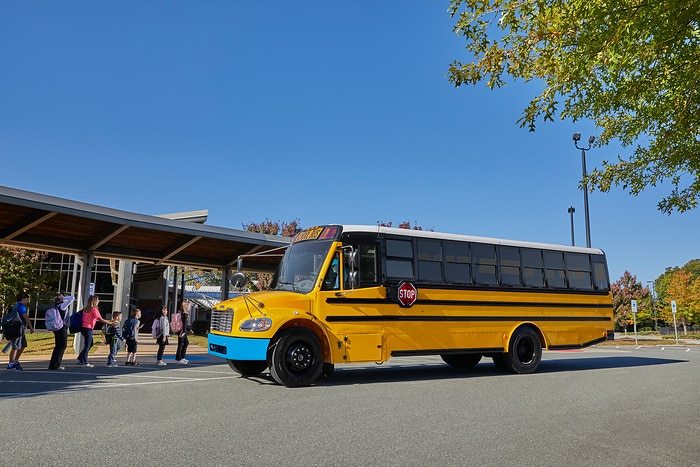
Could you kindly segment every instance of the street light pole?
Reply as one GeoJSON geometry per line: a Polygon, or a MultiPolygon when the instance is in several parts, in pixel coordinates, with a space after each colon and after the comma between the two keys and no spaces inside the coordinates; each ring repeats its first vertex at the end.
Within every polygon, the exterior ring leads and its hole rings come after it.
{"type": "Polygon", "coordinates": [[[651,284],[651,301],[653,316],[654,332],[658,331],[658,327],[657,323],[655,307],[655,281],[647,281],[647,284],[651,284]]]}
{"type": "Polygon", "coordinates": [[[570,214],[571,224],[571,245],[575,247],[574,234],[574,218],[575,208],[572,206],[568,208],[568,213],[570,214]]]}
{"type": "Polygon", "coordinates": [[[591,248],[590,233],[589,210],[588,205],[588,191],[586,179],[587,176],[585,152],[590,149],[592,144],[595,140],[595,136],[590,136],[588,142],[589,143],[587,148],[583,148],[578,146],[581,137],[580,133],[574,133],[572,138],[577,149],[581,150],[582,159],[583,181],[584,203],[584,210],[586,233],[586,247],[591,248]]]}

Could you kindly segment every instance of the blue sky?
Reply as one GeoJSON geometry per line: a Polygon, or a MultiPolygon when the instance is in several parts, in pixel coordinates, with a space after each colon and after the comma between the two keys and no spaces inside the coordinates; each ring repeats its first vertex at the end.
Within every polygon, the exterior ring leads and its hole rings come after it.
{"type": "MultiPolygon", "coordinates": [[[[575,207],[575,244],[585,246],[581,156],[571,140],[572,133],[581,131],[583,141],[597,132],[592,122],[547,122],[531,133],[515,124],[527,102],[539,89],[539,84],[516,82],[493,92],[484,85],[455,89],[446,78],[449,62],[464,58],[464,42],[453,33],[447,3],[405,0],[328,2],[148,1],[99,2],[78,0],[61,2],[4,0],[0,7],[0,185],[138,213],[153,214],[209,209],[208,224],[236,229],[251,221],[299,219],[303,227],[328,223],[374,224],[378,221],[410,221],[435,231],[563,244],[571,244],[569,206],[575,207]]],[[[666,269],[699,257],[697,237],[700,211],[668,216],[657,211],[656,203],[669,189],[668,183],[634,198],[618,188],[609,193],[589,194],[591,244],[607,253],[612,281],[628,270],[643,282],[654,279],[666,269]]],[[[619,147],[594,148],[587,155],[588,170],[617,156],[619,147]]]]}

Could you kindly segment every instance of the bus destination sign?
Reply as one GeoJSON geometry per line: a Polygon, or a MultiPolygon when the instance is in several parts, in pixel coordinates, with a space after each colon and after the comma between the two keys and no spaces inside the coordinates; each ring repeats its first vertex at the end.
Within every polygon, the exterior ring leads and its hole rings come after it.
{"type": "Polygon", "coordinates": [[[313,227],[304,230],[298,233],[294,238],[293,243],[309,240],[326,239],[333,239],[338,229],[337,227],[313,227]]]}

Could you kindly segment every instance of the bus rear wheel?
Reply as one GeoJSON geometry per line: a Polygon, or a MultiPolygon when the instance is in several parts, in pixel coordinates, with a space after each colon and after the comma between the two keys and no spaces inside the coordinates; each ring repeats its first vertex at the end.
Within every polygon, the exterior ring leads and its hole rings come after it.
{"type": "Polygon", "coordinates": [[[280,384],[289,387],[308,386],[317,380],[323,369],[323,357],[320,344],[315,334],[310,330],[303,328],[293,328],[282,332],[271,346],[268,359],[268,365],[273,379],[280,384]]]}
{"type": "Polygon", "coordinates": [[[444,362],[451,366],[458,368],[466,369],[475,367],[479,362],[483,356],[480,354],[441,354],[440,356],[444,362]]]}
{"type": "Polygon", "coordinates": [[[233,360],[229,359],[227,361],[230,368],[243,376],[254,376],[259,374],[263,372],[267,367],[267,361],[249,360],[233,360]]]}
{"type": "Polygon", "coordinates": [[[532,328],[524,327],[517,330],[512,337],[508,352],[503,354],[493,355],[494,362],[498,368],[510,372],[520,374],[528,374],[536,371],[541,361],[542,351],[542,346],[538,335],[532,328]]]}

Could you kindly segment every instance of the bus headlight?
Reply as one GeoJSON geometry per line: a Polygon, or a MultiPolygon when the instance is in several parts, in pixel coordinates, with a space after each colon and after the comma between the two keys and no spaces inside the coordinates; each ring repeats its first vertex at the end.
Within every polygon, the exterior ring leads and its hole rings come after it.
{"type": "Polygon", "coordinates": [[[271,328],[272,324],[272,319],[265,317],[263,318],[256,318],[247,320],[242,323],[239,328],[240,331],[258,332],[265,331],[271,328]]]}

